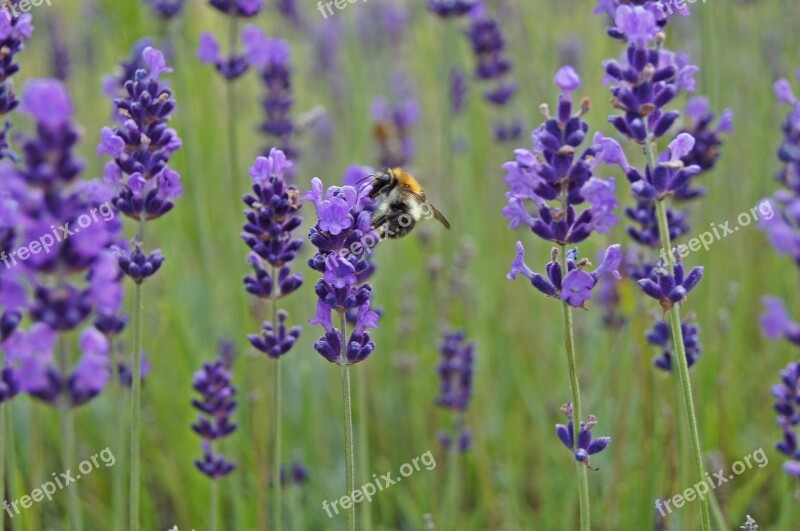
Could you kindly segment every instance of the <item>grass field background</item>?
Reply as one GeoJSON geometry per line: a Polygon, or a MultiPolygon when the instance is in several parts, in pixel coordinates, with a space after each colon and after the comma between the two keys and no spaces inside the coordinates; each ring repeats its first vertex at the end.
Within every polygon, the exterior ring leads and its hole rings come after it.
{"type": "MultiPolygon", "coordinates": [[[[584,80],[578,94],[592,98],[591,129],[614,134],[605,119],[612,112],[600,62],[623,51],[605,32],[606,18],[593,16],[594,2],[587,0],[489,2],[501,17],[520,90],[507,115],[521,117],[526,132],[518,144],[497,145],[490,134],[493,115],[472,83],[464,115],[449,116],[448,70],[454,64],[473,66],[467,40],[416,2],[408,2],[409,23],[400,41],[368,41],[358,24],[378,24],[366,14],[378,0],[353,4],[325,21],[311,1],[297,6],[308,27],[296,29],[270,7],[251,22],[293,44],[297,114],[319,105],[325,107],[332,132],[327,142],[312,129],[303,135],[296,184],[304,190],[315,175],[327,185],[338,184],[348,164],[377,164],[369,110],[374,97],[389,96],[398,74],[412,86],[422,112],[413,133],[418,149],[410,168],[453,224],[450,233],[431,223],[406,239],[380,244],[376,251],[375,302],[384,310],[373,356],[354,368],[355,404],[367,404],[366,415],[355,409],[357,442],[368,441],[368,476],[389,472],[431,449],[437,468],[418,472],[358,508],[371,511],[375,529],[422,530],[428,513],[439,529],[574,529],[577,524],[577,491],[572,456],[555,437],[553,425],[563,419],[558,407],[571,398],[558,307],[522,281],[505,280],[518,238],[525,243],[531,268],[542,270],[550,249],[530,233],[510,230],[501,214],[505,189],[501,167],[541,121],[538,104],[557,100],[552,77],[568,56],[584,80]],[[466,419],[474,434],[472,449],[459,460],[458,497],[448,494],[452,465],[437,443],[437,431],[450,425],[450,415],[436,408],[438,344],[443,326],[462,328],[477,345],[474,396],[466,419]],[[341,93],[315,67],[314,35],[331,22],[346,26],[338,58],[341,93]],[[464,245],[475,249],[466,270],[452,266],[464,245]],[[448,144],[456,138],[462,148],[448,156],[448,144]],[[461,295],[446,295],[454,280],[461,295]]],[[[56,28],[71,54],[69,86],[85,135],[79,150],[88,163],[86,178],[101,176],[104,159],[94,153],[101,127],[110,122],[110,102],[102,96],[101,77],[128,55],[134,42],[145,35],[170,44],[174,73],[170,77],[179,109],[172,123],[185,143],[174,159],[186,191],[172,214],[148,226],[148,247],[160,247],[168,261],[145,292],[145,348],[152,367],[143,394],[143,529],[207,529],[210,483],[191,463],[200,453],[199,439],[192,431],[192,373],[216,355],[218,340],[231,337],[239,345],[234,378],[239,390],[238,430],[223,447],[239,469],[222,482],[224,529],[261,529],[272,516],[267,490],[271,465],[271,385],[274,362],[252,351],[244,337],[260,328],[240,279],[248,272],[246,247],[239,237],[248,167],[266,141],[254,130],[262,116],[259,79],[251,73],[236,84],[239,175],[229,175],[224,82],[194,55],[201,31],[227,34],[225,18],[200,0],[190,0],[179,19],[164,26],[138,0],[55,0],[34,10],[35,34],[22,54],[16,83],[51,75],[52,54],[48,32],[56,28]]],[[[760,295],[782,295],[795,315],[800,314],[800,276],[790,260],[776,254],[759,229],[752,225],[688,257],[688,266],[704,265],[705,277],[684,308],[697,313],[704,351],[691,372],[707,468],[715,472],[763,447],[770,464],[744,472],[715,492],[732,530],[751,514],[763,529],[787,531],[800,527],[796,483],[790,481],[773,446],[779,435],[769,391],[781,368],[799,356],[786,342],[766,342],[759,331],[760,295]]],[[[615,442],[594,460],[589,477],[595,529],[646,531],[655,527],[654,501],[691,487],[688,447],[679,440],[674,376],[657,371],[650,362],[657,352],[640,339],[657,308],[628,280],[620,286],[627,323],[617,331],[602,327],[600,305],[591,301],[588,312],[576,312],[578,357],[585,411],[599,417],[595,434],[612,436],[615,442]]],[[[786,111],[773,99],[772,84],[779,77],[793,77],[800,61],[796,35],[800,4],[780,0],[714,1],[692,5],[693,16],[671,22],[667,46],[688,51],[699,66],[698,93],[708,95],[716,112],[732,107],[736,121],[715,171],[702,177],[708,196],[692,205],[692,236],[748,210],[775,190],[780,124],[786,111]]],[[[321,504],[345,494],[340,372],[312,349],[321,331],[305,323],[314,315],[316,274],[304,265],[312,250],[307,244],[296,266],[305,275],[305,287],[285,301],[292,323],[304,324],[300,342],[284,360],[284,460],[297,455],[309,469],[309,483],[286,491],[288,529],[344,529],[344,517],[328,518],[321,504]]],[[[99,469],[69,488],[79,488],[87,529],[109,530],[113,474],[127,464],[127,443],[117,427],[128,415],[106,392],[76,414],[79,459],[109,446],[118,460],[114,467],[99,469]]],[[[61,467],[56,410],[21,396],[12,402],[15,460],[8,498],[28,493],[61,467]]],[[[14,521],[23,530],[61,529],[65,492],[53,502],[38,504],[14,521]]],[[[668,517],[665,529],[699,529],[699,507],[691,502],[668,517]]],[[[620,224],[611,238],[593,237],[580,254],[592,257],[609,243],[631,244],[620,224]]],[[[619,199],[631,203],[624,175],[604,168],[600,176],[617,178],[619,199]]],[[[15,116],[14,130],[30,131],[30,122],[15,116]]],[[[641,167],[644,155],[629,149],[629,161],[641,167]]],[[[304,235],[315,213],[306,205],[304,235]]]]}

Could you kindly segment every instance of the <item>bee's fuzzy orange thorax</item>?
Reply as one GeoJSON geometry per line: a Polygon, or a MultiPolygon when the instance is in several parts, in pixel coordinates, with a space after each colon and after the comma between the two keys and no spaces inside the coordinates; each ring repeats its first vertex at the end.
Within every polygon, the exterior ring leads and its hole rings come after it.
{"type": "Polygon", "coordinates": [[[421,186],[414,176],[413,176],[402,168],[394,168],[392,171],[400,184],[404,186],[414,193],[421,194],[423,191],[421,186]]]}

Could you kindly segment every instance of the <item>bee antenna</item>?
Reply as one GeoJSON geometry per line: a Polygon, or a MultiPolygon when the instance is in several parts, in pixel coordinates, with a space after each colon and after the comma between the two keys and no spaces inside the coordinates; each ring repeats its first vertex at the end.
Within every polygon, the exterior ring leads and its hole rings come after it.
{"type": "Polygon", "coordinates": [[[374,177],[376,175],[372,174],[370,175],[368,175],[356,181],[356,184],[358,184],[366,180],[374,177]]]}

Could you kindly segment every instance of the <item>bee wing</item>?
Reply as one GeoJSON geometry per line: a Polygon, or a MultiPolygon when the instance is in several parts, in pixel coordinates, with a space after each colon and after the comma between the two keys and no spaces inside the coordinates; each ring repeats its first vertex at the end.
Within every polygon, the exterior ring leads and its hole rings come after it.
{"type": "Polygon", "coordinates": [[[420,201],[430,207],[433,212],[434,218],[438,221],[448,230],[450,230],[451,226],[449,222],[441,212],[434,206],[426,200],[424,193],[420,194],[416,193],[412,191],[407,190],[420,201]]]}
{"type": "Polygon", "coordinates": [[[438,221],[449,231],[451,227],[449,222],[441,212],[432,205],[428,203],[432,210],[433,210],[434,218],[438,221]]]}

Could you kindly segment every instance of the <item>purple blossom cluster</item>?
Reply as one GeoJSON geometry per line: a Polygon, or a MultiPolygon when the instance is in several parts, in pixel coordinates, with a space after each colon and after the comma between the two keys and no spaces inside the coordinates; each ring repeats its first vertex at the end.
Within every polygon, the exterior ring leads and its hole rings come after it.
{"type": "MultiPolygon", "coordinates": [[[[646,333],[646,338],[649,344],[656,346],[662,349],[660,356],[653,359],[653,364],[658,368],[668,372],[672,370],[673,349],[671,332],[668,324],[663,321],[657,321],[650,331],[646,333]]],[[[699,325],[693,323],[686,319],[681,325],[685,351],[688,366],[691,367],[697,360],[701,353],[701,347],[699,337],[700,330],[699,325]]]]}
{"type": "MultiPolygon", "coordinates": [[[[260,44],[259,39],[260,30],[256,27],[251,25],[246,25],[241,29],[240,37],[244,52],[237,52],[234,41],[230,43],[230,51],[226,57],[222,54],[219,42],[214,35],[208,32],[201,34],[197,55],[201,62],[205,64],[212,64],[226,81],[234,81],[243,75],[251,65],[248,61],[248,57],[252,52],[253,48],[260,44]]],[[[255,16],[263,9],[263,0],[209,0],[209,4],[224,14],[234,19],[230,22],[235,25],[237,18],[250,18],[255,16]]]]}
{"type": "Polygon", "coordinates": [[[571,405],[568,404],[561,407],[568,418],[568,425],[556,424],[556,433],[558,437],[565,446],[572,451],[575,460],[590,467],[589,460],[591,455],[594,455],[604,450],[612,441],[612,437],[593,437],[592,430],[597,423],[597,419],[593,415],[589,415],[586,422],[580,422],[580,428],[577,433],[577,442],[575,439],[573,412],[571,405]]]}
{"type": "MultiPolygon", "coordinates": [[[[243,200],[248,207],[241,237],[251,250],[248,260],[254,272],[244,278],[245,289],[253,296],[274,302],[296,291],[303,284],[302,276],[291,272],[291,265],[303,243],[301,239],[294,238],[292,232],[300,226],[302,219],[298,214],[301,207],[300,194],[297,188],[286,184],[285,176],[293,164],[281,150],[273,149],[269,157],[258,157],[250,171],[253,182],[253,193],[244,196],[243,200]]],[[[277,322],[264,321],[261,334],[247,336],[255,348],[273,358],[279,358],[290,350],[299,336],[301,329],[298,325],[287,331],[285,323],[288,314],[280,310],[276,315],[277,322]]]]}
{"type": "MultiPolygon", "coordinates": [[[[0,48],[3,52],[0,56],[0,116],[6,116],[16,108],[19,103],[16,96],[13,83],[13,77],[19,70],[19,65],[15,62],[17,56],[24,48],[25,43],[33,34],[32,16],[27,13],[17,16],[5,10],[0,17],[0,48]]],[[[10,126],[8,119],[0,130],[0,160],[10,156],[9,147],[7,140],[7,133],[10,126]]]]}
{"type": "Polygon", "coordinates": [[[475,344],[466,342],[466,335],[462,330],[443,333],[443,339],[439,347],[441,358],[438,368],[440,380],[440,394],[436,402],[438,406],[452,411],[457,414],[453,436],[443,429],[439,435],[439,441],[445,449],[449,449],[452,444],[453,437],[457,438],[459,451],[463,453],[469,449],[472,435],[470,430],[465,426],[463,416],[459,414],[467,410],[473,391],[473,369],[475,344]]]}
{"type": "MultiPolygon", "coordinates": [[[[613,164],[621,150],[616,142],[599,134],[595,136],[593,145],[578,155],[578,150],[585,141],[589,125],[581,118],[589,109],[589,102],[584,99],[579,110],[573,114],[572,93],[580,87],[580,79],[572,67],[567,66],[559,70],[554,80],[561,90],[556,117],[551,117],[547,105],[541,107],[548,120],[532,133],[532,150],[519,149],[515,151],[515,161],[505,163],[508,205],[503,209],[504,216],[509,219],[509,226],[515,229],[523,225],[544,240],[557,244],[564,253],[565,246],[584,242],[593,231],[607,235],[618,220],[614,212],[619,204],[615,197],[615,183],[613,179],[603,180],[592,175],[600,163],[613,164]],[[578,214],[575,207],[587,203],[587,207],[578,214]]],[[[574,307],[582,307],[590,298],[600,276],[607,272],[618,278],[622,256],[619,245],[613,245],[606,251],[600,266],[592,273],[583,270],[591,264],[586,260],[577,260],[577,256],[569,258],[565,272],[558,262],[558,251],[554,250],[547,268],[548,279],[533,272],[524,262],[525,251],[522,242],[517,242],[517,256],[512,265],[508,278],[513,280],[518,273],[529,279],[534,287],[549,297],[560,298],[574,307]]]]}
{"type": "Polygon", "coordinates": [[[202,439],[203,458],[195,460],[195,464],[200,471],[213,480],[219,479],[228,475],[234,470],[235,464],[217,452],[214,447],[217,442],[234,432],[237,425],[230,420],[238,404],[235,399],[236,389],[232,384],[229,361],[221,357],[212,363],[205,363],[200,371],[196,372],[193,379],[193,387],[200,395],[200,399],[192,399],[192,404],[200,413],[192,428],[202,439]]]}
{"type": "MultiPolygon", "coordinates": [[[[795,97],[790,81],[781,78],[774,87],[778,102],[789,105],[791,109],[782,126],[783,138],[776,154],[783,165],[775,176],[782,187],[771,199],[778,213],[770,219],[763,218],[759,223],[778,253],[790,257],[800,268],[800,101],[795,97]]],[[[789,363],[781,373],[781,383],[772,387],[772,394],[776,398],[775,409],[778,414],[778,425],[783,429],[783,440],[777,443],[776,448],[788,458],[783,469],[792,476],[800,477],[800,448],[798,444],[798,426],[800,422],[800,363],[789,363]]],[[[770,339],[784,339],[800,347],[800,324],[791,317],[782,299],[766,295],[762,300],[766,310],[761,317],[761,324],[764,335],[770,339]]],[[[800,69],[796,75],[800,81],[800,69]]]]}
{"type": "Polygon", "coordinates": [[[773,407],[778,414],[777,424],[783,429],[783,439],[776,443],[777,450],[788,458],[784,465],[784,469],[788,474],[800,478],[800,448],[798,444],[798,425],[800,425],[800,363],[790,363],[780,372],[781,382],[773,386],[771,391],[776,401],[773,407]]]}
{"type": "MultiPolygon", "coordinates": [[[[782,187],[770,200],[777,208],[779,215],[772,216],[769,220],[765,218],[761,220],[761,226],[778,253],[788,256],[800,267],[800,101],[795,97],[790,82],[784,78],[775,83],[775,92],[779,102],[789,105],[791,109],[782,126],[783,137],[777,155],[783,166],[776,174],[776,178],[782,187]]],[[[796,74],[800,81],[800,69],[796,74]]]]}
{"type": "Polygon", "coordinates": [[[309,472],[305,465],[298,459],[294,458],[289,465],[281,465],[280,470],[280,482],[282,488],[288,488],[293,486],[300,487],[309,481],[309,472]]]}
{"type": "MultiPolygon", "coordinates": [[[[299,151],[294,145],[293,139],[297,129],[292,118],[292,111],[294,104],[294,96],[292,88],[291,45],[283,39],[269,38],[259,29],[253,29],[253,35],[249,37],[250,44],[245,51],[246,60],[259,74],[265,90],[261,103],[265,117],[259,129],[268,138],[268,145],[262,150],[266,155],[274,148],[280,149],[289,158],[297,162],[299,151]]],[[[287,177],[292,177],[290,172],[287,177]]]]}
{"type": "Polygon", "coordinates": [[[5,265],[0,276],[0,304],[2,308],[2,347],[7,356],[2,378],[5,386],[0,393],[7,399],[21,391],[53,404],[66,400],[72,407],[84,404],[101,392],[110,378],[109,343],[103,331],[85,322],[91,317],[115,316],[121,307],[123,294],[116,261],[111,247],[118,242],[121,225],[113,216],[92,221],[91,213],[110,208],[111,191],[103,183],[78,180],[85,164],[73,154],[79,138],[78,127],[72,120],[73,110],[71,100],[64,86],[56,80],[41,79],[30,81],[23,92],[22,111],[32,116],[36,123],[36,136],[20,138],[23,159],[18,167],[7,161],[0,162],[0,179],[4,193],[0,200],[0,230],[4,246],[0,257],[5,265]],[[70,365],[67,334],[78,329],[81,354],[75,366],[70,365]],[[17,329],[23,312],[27,312],[33,323],[27,331],[17,329]],[[14,244],[24,245],[14,250],[14,244]],[[54,353],[58,346],[58,361],[54,353]]]}
{"type": "Polygon", "coordinates": [[[183,9],[186,0],[146,0],[154,13],[163,19],[168,20],[173,18],[180,14],[183,9]]]}
{"type": "MultiPolygon", "coordinates": [[[[684,53],[675,53],[665,48],[663,29],[668,21],[655,2],[635,2],[601,1],[596,12],[609,14],[614,23],[608,34],[626,44],[626,51],[622,59],[605,61],[606,83],[610,85],[612,104],[622,112],[609,117],[609,122],[625,137],[634,143],[651,145],[670,131],[681,115],[679,111],[669,109],[669,105],[683,92],[693,92],[695,88],[694,76],[698,69],[684,53]]],[[[655,203],[671,197],[679,201],[695,199],[705,194],[703,189],[694,185],[698,176],[713,169],[720,154],[721,134],[732,132],[733,113],[727,108],[716,122],[707,97],[696,97],[689,100],[685,113],[689,121],[672,139],[666,151],[655,154],[655,166],[648,162],[643,171],[630,166],[620,146],[613,158],[624,172],[630,184],[636,204],[625,210],[626,217],[635,224],[627,227],[627,233],[637,244],[654,249],[660,248],[661,243],[655,203]]],[[[631,275],[645,293],[658,301],[665,312],[676,303],[681,302],[702,277],[703,268],[694,268],[684,277],[684,265],[674,264],[674,275],[667,272],[667,265],[639,261],[627,265],[631,275]]],[[[672,366],[666,353],[671,350],[667,324],[659,320],[646,335],[649,342],[662,348],[662,357],[655,360],[655,365],[666,370],[672,366]]],[[[686,212],[665,207],[670,242],[690,232],[686,212]]],[[[688,321],[683,323],[683,330],[690,333],[684,340],[689,366],[694,363],[700,350],[696,326],[688,321]]],[[[675,262],[662,253],[662,259],[675,262]]]]}
{"type": "Polygon", "coordinates": [[[245,25],[241,32],[241,39],[244,51],[241,53],[235,53],[224,56],[221,51],[220,44],[213,34],[207,32],[202,34],[201,33],[197,55],[203,64],[209,64],[213,65],[223,78],[228,81],[233,81],[239,78],[246,73],[250,66],[247,60],[246,54],[252,43],[251,39],[257,29],[253,26],[245,25]]]}
{"type": "MultiPolygon", "coordinates": [[[[427,9],[443,19],[470,19],[464,31],[469,41],[476,62],[474,72],[475,79],[487,86],[483,93],[484,99],[488,104],[498,108],[506,108],[514,98],[517,88],[512,73],[512,64],[506,52],[506,41],[498,19],[489,13],[486,3],[482,0],[428,0],[427,9]]],[[[494,136],[497,141],[502,142],[518,140],[522,133],[522,124],[517,118],[505,119],[497,118],[494,124],[494,136]]]]}
{"type": "MultiPolygon", "coordinates": [[[[97,154],[109,154],[114,159],[105,165],[104,180],[114,193],[112,203],[117,211],[141,223],[159,218],[173,209],[175,199],[183,193],[179,174],[168,166],[172,154],[181,148],[182,143],[175,130],[167,125],[175,106],[171,91],[160,79],[161,75],[173,71],[166,64],[163,54],[155,48],[146,47],[141,54],[145,67],[138,69],[124,84],[125,96],[113,99],[116,113],[123,120],[114,128],[104,127],[101,132],[101,142],[97,148],[97,154]]],[[[165,259],[157,249],[148,255],[142,250],[141,242],[137,241],[132,251],[119,250],[119,266],[137,285],[156,273],[165,259]]]]}
{"type": "Polygon", "coordinates": [[[318,298],[316,316],[310,320],[310,324],[321,324],[326,332],[314,346],[318,353],[333,364],[350,365],[364,360],[374,351],[375,345],[366,329],[378,327],[379,315],[371,309],[372,287],[369,283],[360,283],[359,276],[372,267],[367,258],[368,252],[380,239],[372,224],[372,214],[369,207],[374,201],[368,197],[372,184],[363,185],[359,188],[349,185],[329,187],[324,193],[321,179],[313,178],[311,189],[302,198],[315,204],[318,221],[310,230],[309,239],[318,251],[308,262],[309,267],[323,275],[314,288],[318,298]],[[342,315],[352,311],[356,316],[356,323],[346,343],[341,331],[334,326],[331,315],[334,311],[342,315]]]}

